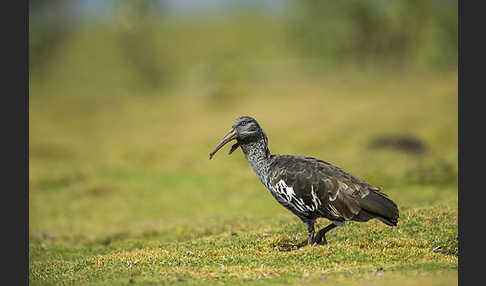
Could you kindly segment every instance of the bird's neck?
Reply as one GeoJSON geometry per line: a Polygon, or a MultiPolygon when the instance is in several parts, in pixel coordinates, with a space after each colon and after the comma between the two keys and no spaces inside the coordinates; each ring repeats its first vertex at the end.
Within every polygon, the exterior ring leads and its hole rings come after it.
{"type": "Polygon", "coordinates": [[[264,185],[267,185],[267,181],[268,177],[270,162],[270,152],[267,145],[267,141],[263,138],[257,141],[246,143],[240,145],[246,158],[250,165],[253,170],[259,178],[264,185]]]}

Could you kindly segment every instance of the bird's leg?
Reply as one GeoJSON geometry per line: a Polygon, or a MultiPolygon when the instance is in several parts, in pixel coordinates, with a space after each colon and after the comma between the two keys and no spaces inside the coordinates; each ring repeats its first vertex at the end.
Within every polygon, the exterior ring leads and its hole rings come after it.
{"type": "Polygon", "coordinates": [[[308,231],[308,245],[313,245],[314,241],[314,236],[315,232],[314,225],[314,221],[308,221],[304,223],[306,224],[308,231]]]}
{"type": "Polygon", "coordinates": [[[326,233],[337,226],[333,223],[331,223],[331,224],[319,230],[315,237],[314,241],[314,245],[319,244],[326,244],[327,242],[325,235],[326,233]]]}

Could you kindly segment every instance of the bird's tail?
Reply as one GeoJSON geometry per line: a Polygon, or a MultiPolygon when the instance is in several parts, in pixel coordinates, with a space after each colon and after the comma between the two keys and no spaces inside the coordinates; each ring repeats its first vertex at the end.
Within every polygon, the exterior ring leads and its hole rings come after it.
{"type": "Polygon", "coordinates": [[[398,221],[399,215],[399,211],[397,205],[383,193],[370,189],[369,194],[362,198],[358,199],[361,209],[359,216],[360,216],[364,219],[369,218],[367,219],[375,218],[390,226],[396,226],[398,221]]]}

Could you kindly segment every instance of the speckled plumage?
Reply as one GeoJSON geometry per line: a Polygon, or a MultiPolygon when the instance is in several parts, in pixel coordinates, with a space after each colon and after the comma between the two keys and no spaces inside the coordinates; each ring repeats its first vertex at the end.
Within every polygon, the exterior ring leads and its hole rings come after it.
{"type": "Polygon", "coordinates": [[[377,188],[331,164],[321,160],[310,157],[287,155],[271,155],[268,146],[268,139],[263,130],[253,118],[246,116],[238,118],[232,126],[231,136],[227,136],[210,155],[211,157],[225,144],[231,140],[236,139],[237,143],[233,145],[230,153],[234,151],[237,147],[241,148],[253,171],[278,202],[300,218],[306,224],[309,234],[309,244],[326,243],[325,233],[336,226],[343,226],[345,222],[350,220],[363,222],[375,218],[391,226],[396,226],[399,215],[397,205],[377,188]],[[315,220],[320,217],[329,219],[332,223],[318,232],[315,237],[314,225],[315,220]]]}

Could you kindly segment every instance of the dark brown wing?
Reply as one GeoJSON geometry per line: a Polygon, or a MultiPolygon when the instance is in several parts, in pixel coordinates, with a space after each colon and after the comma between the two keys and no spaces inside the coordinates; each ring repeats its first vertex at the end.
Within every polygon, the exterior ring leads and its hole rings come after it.
{"type": "Polygon", "coordinates": [[[307,157],[283,155],[274,155],[270,168],[269,185],[275,189],[274,197],[282,204],[298,215],[307,218],[325,217],[334,221],[354,220],[365,221],[377,216],[389,217],[395,221],[398,216],[397,206],[375,187],[333,165],[318,159],[307,157]]]}

